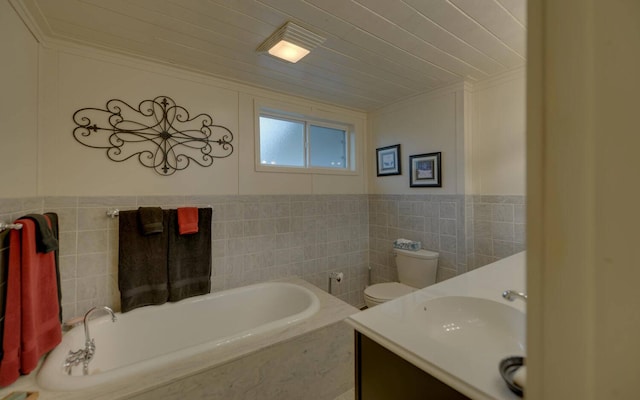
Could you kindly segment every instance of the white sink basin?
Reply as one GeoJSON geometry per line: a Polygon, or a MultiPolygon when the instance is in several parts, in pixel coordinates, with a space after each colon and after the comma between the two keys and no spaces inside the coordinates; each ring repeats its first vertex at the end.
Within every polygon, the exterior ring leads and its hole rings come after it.
{"type": "Polygon", "coordinates": [[[413,311],[412,319],[417,328],[429,338],[440,345],[456,352],[471,353],[480,356],[489,355],[493,358],[497,356],[524,355],[526,343],[525,330],[525,314],[507,304],[480,298],[456,296],[447,296],[428,300],[418,305],[413,311]]]}

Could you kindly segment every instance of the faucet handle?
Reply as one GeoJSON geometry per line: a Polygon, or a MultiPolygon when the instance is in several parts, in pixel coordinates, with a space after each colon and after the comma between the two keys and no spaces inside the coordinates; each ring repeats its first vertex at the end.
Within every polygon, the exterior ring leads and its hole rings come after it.
{"type": "Polygon", "coordinates": [[[503,298],[509,301],[513,301],[516,299],[514,298],[519,298],[525,301],[527,300],[527,295],[524,293],[513,290],[505,290],[502,294],[503,298]]]}
{"type": "Polygon", "coordinates": [[[95,350],[96,348],[94,339],[92,338],[87,344],[86,348],[85,349],[85,361],[88,362],[92,360],[95,354],[95,350]]]}

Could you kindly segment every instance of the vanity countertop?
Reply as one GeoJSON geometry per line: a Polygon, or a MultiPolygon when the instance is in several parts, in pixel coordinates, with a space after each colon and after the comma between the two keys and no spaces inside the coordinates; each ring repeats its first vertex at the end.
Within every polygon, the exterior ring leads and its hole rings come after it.
{"type": "Polygon", "coordinates": [[[498,369],[499,361],[506,356],[525,355],[524,349],[520,354],[496,354],[479,356],[472,351],[457,351],[445,348],[437,342],[426,337],[411,321],[412,312],[417,306],[430,299],[446,296],[465,296],[483,298],[506,304],[520,311],[526,312],[526,304],[517,298],[513,303],[502,299],[502,291],[510,289],[526,293],[525,274],[525,251],[506,258],[383,304],[353,315],[347,318],[347,322],[360,332],[461,393],[473,399],[520,399],[511,392],[502,379],[498,369]]]}

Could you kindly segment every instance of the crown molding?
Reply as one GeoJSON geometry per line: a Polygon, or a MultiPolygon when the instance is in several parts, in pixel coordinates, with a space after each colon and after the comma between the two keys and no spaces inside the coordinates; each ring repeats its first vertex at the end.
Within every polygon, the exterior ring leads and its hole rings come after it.
{"type": "Polygon", "coordinates": [[[18,15],[37,42],[44,46],[47,46],[47,36],[41,27],[44,26],[49,27],[42,15],[37,5],[33,5],[37,10],[37,15],[32,14],[30,7],[26,4],[24,0],[8,0],[10,5],[18,15]]]}
{"type": "Polygon", "coordinates": [[[478,81],[474,83],[472,91],[476,92],[482,90],[495,86],[508,82],[519,79],[526,79],[526,65],[524,65],[513,69],[509,70],[494,76],[478,81]]]}

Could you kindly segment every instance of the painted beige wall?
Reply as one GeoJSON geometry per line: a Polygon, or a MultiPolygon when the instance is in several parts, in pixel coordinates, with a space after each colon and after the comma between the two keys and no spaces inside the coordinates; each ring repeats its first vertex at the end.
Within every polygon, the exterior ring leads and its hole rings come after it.
{"type": "Polygon", "coordinates": [[[366,181],[361,162],[365,144],[366,114],[320,104],[306,100],[246,86],[140,60],[81,47],[57,43],[49,48],[41,48],[41,63],[45,72],[41,86],[41,145],[38,193],[44,195],[105,195],[242,194],[301,194],[366,193],[366,181]],[[72,120],[73,113],[80,108],[91,107],[103,108],[109,99],[120,99],[137,106],[140,101],[166,94],[192,114],[206,113],[212,116],[215,123],[229,128],[234,135],[234,152],[230,157],[214,160],[213,166],[205,168],[193,164],[186,169],[171,176],[160,176],[150,169],[144,168],[134,159],[118,163],[108,160],[104,150],[92,149],[81,145],[74,140],[71,134],[75,126],[72,120]],[[257,97],[273,101],[294,104],[305,109],[321,112],[328,118],[347,119],[356,126],[361,139],[357,160],[360,166],[357,174],[349,176],[256,172],[254,163],[255,157],[255,101],[257,97]]]}
{"type": "Polygon", "coordinates": [[[524,195],[526,183],[525,106],[525,70],[521,69],[473,84],[458,84],[388,106],[369,115],[371,134],[370,163],[371,172],[370,186],[373,193],[394,194],[414,194],[429,193],[507,195],[524,195]],[[443,185],[442,189],[428,188],[409,188],[408,155],[442,151],[443,163],[443,185]],[[399,176],[376,177],[375,148],[401,143],[403,175],[399,176]]]}
{"type": "Polygon", "coordinates": [[[0,186],[12,190],[0,191],[0,197],[44,195],[49,196],[214,194],[360,194],[368,192],[363,160],[366,143],[366,114],[247,86],[137,59],[64,43],[55,42],[42,45],[37,42],[7,2],[0,2],[0,32],[5,40],[0,41],[3,60],[0,81],[10,96],[4,96],[0,105],[0,138],[3,144],[0,160],[0,186]],[[134,159],[119,163],[108,160],[105,151],[82,146],[73,139],[73,113],[80,108],[89,107],[103,108],[109,99],[121,99],[133,105],[159,95],[168,95],[192,114],[206,113],[213,116],[215,123],[228,127],[233,133],[235,150],[229,158],[215,160],[213,166],[206,168],[194,165],[169,177],[157,175],[153,170],[144,168],[134,159]],[[345,120],[355,126],[360,140],[356,156],[357,173],[349,176],[256,172],[254,166],[255,152],[254,139],[254,99],[259,98],[293,104],[330,118],[345,120]]]}
{"type": "Polygon", "coordinates": [[[2,26],[8,36],[15,36],[26,42],[17,46],[4,40],[7,54],[16,54],[13,71],[22,75],[23,79],[6,79],[8,84],[21,86],[20,97],[4,108],[14,118],[3,118],[3,124],[12,125],[2,129],[2,135],[12,135],[10,157],[0,161],[10,166],[19,165],[19,173],[1,174],[3,186],[14,186],[20,195],[103,195],[235,194],[404,193],[435,193],[524,194],[523,98],[523,75],[478,83],[469,97],[469,87],[461,84],[406,100],[370,114],[371,136],[364,135],[368,120],[365,114],[316,103],[135,59],[66,44],[39,46],[7,4],[2,5],[10,10],[2,16],[13,21],[2,26]],[[78,109],[91,106],[102,107],[107,99],[119,98],[135,104],[147,97],[168,94],[194,113],[210,113],[216,122],[229,127],[235,135],[235,152],[231,157],[214,161],[213,167],[203,168],[195,165],[170,177],[162,177],[138,165],[134,159],[119,164],[108,160],[103,151],[85,148],[70,137],[74,126],[70,116],[78,109]],[[357,156],[358,174],[354,176],[255,172],[254,108],[256,99],[288,103],[333,117],[350,120],[361,135],[357,156]],[[408,188],[408,155],[443,151],[443,188],[408,188]],[[402,143],[403,175],[377,178],[375,172],[375,148],[397,143],[402,143]],[[15,129],[28,130],[29,134],[13,135],[15,129]],[[40,126],[39,142],[34,131],[40,126]],[[40,68],[39,82],[37,77],[38,57],[40,68]],[[39,116],[36,101],[39,89],[39,116]]]}
{"type": "Polygon", "coordinates": [[[47,195],[119,195],[222,194],[238,194],[238,151],[225,159],[215,160],[213,167],[205,168],[194,165],[171,176],[160,176],[151,169],[143,168],[135,158],[119,163],[108,160],[104,150],[92,149],[81,145],[74,140],[71,134],[75,126],[71,117],[76,110],[86,107],[104,108],[108,99],[121,99],[136,107],[140,101],[163,95],[167,95],[186,108],[192,116],[202,113],[212,115],[214,123],[228,127],[236,137],[243,135],[238,130],[238,92],[214,86],[204,80],[176,74],[156,68],[150,69],[129,60],[104,57],[96,58],[89,52],[53,50],[44,50],[42,59],[48,85],[42,87],[49,92],[42,94],[51,100],[41,103],[43,116],[41,143],[44,150],[41,155],[39,193],[47,195]]]}
{"type": "Polygon", "coordinates": [[[638,399],[638,373],[640,318],[637,289],[640,278],[640,254],[638,250],[640,215],[640,186],[638,182],[637,154],[640,147],[637,112],[640,62],[640,1],[573,0],[569,1],[529,0],[529,29],[527,125],[528,178],[528,311],[528,379],[527,398],[532,399],[638,399]]]}
{"type": "Polygon", "coordinates": [[[526,82],[524,69],[519,69],[473,85],[472,137],[471,142],[472,154],[472,194],[524,195],[526,183],[526,149],[525,138],[526,82]]]}
{"type": "Polygon", "coordinates": [[[32,196],[36,194],[37,147],[38,61],[38,44],[8,2],[2,0],[0,7],[0,51],[2,58],[0,65],[0,87],[2,91],[0,98],[0,197],[11,197],[32,196]]]}
{"type": "Polygon", "coordinates": [[[460,146],[464,144],[463,120],[464,116],[464,104],[462,100],[465,92],[463,84],[458,84],[440,90],[415,97],[396,103],[369,114],[371,145],[369,150],[370,192],[376,194],[449,194],[464,193],[464,181],[461,181],[458,171],[464,170],[464,156],[459,156],[460,146]],[[410,188],[409,183],[409,155],[442,152],[442,188],[410,188]],[[402,175],[376,177],[376,148],[387,146],[401,144],[402,175]]]}

